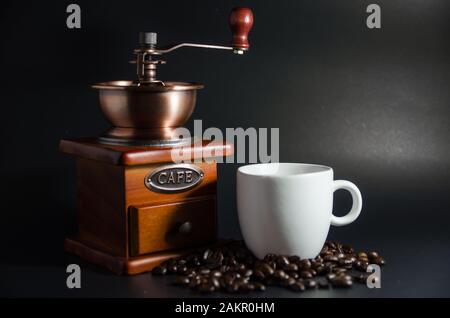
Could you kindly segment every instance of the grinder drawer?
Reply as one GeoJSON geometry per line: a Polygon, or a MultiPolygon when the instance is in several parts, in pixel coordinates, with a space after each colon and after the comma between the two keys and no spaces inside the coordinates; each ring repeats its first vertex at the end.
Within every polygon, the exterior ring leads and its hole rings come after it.
{"type": "Polygon", "coordinates": [[[215,197],[200,199],[154,206],[130,206],[130,252],[131,256],[135,256],[164,250],[196,246],[206,244],[213,241],[216,237],[216,206],[215,197]]]}

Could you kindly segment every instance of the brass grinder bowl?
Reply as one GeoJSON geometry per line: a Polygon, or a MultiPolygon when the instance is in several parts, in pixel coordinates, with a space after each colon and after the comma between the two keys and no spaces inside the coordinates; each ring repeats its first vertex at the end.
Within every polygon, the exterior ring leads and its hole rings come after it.
{"type": "Polygon", "coordinates": [[[99,139],[106,143],[132,145],[160,145],[176,143],[179,137],[173,134],[173,129],[184,125],[191,115],[195,107],[197,90],[203,88],[203,84],[180,82],[159,82],[148,84],[138,84],[132,81],[112,81],[95,84],[91,87],[99,91],[100,108],[107,119],[113,127],[99,139]]]}

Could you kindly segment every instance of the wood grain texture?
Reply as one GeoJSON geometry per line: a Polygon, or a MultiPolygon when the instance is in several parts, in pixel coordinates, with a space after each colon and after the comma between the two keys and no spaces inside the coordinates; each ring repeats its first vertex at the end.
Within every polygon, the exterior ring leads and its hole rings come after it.
{"type": "MultiPolygon", "coordinates": [[[[132,147],[102,144],[98,143],[95,138],[81,138],[79,139],[64,139],[60,141],[60,151],[64,153],[87,159],[104,162],[109,164],[130,166],[154,163],[164,163],[173,162],[172,157],[172,153],[173,147],[132,147]]],[[[234,150],[233,145],[226,143],[225,144],[208,141],[204,141],[197,145],[183,147],[178,149],[183,149],[183,158],[188,158],[193,160],[196,158],[210,158],[216,156],[229,156],[233,154],[234,150]]]]}
{"type": "Polygon", "coordinates": [[[118,257],[102,251],[93,246],[82,241],[78,238],[66,238],[64,245],[66,251],[70,253],[78,256],[91,263],[106,269],[118,275],[134,275],[149,271],[164,261],[171,258],[181,256],[189,252],[190,249],[167,251],[136,257],[118,257]]]}
{"type": "Polygon", "coordinates": [[[127,236],[128,238],[127,215],[125,208],[124,181],[124,168],[120,166],[116,166],[104,164],[95,161],[78,158],[77,163],[77,170],[78,210],[77,214],[79,235],[80,239],[86,242],[90,242],[104,251],[116,256],[127,256],[128,252],[127,236]]]}
{"type": "Polygon", "coordinates": [[[200,199],[161,205],[158,206],[130,207],[130,231],[131,237],[130,241],[131,247],[130,252],[132,256],[185,247],[191,247],[205,244],[216,240],[216,201],[214,196],[200,199]],[[178,229],[184,222],[189,222],[192,226],[192,231],[188,234],[181,234],[178,229]]]}

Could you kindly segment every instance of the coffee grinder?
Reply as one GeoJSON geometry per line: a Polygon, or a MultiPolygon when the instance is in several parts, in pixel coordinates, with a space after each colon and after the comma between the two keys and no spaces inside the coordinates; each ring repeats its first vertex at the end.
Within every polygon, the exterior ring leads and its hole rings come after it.
{"type": "Polygon", "coordinates": [[[148,271],[166,259],[186,253],[189,249],[214,243],[217,235],[216,194],[216,184],[217,180],[215,154],[226,156],[232,155],[233,147],[229,144],[180,137],[176,129],[186,123],[195,108],[197,90],[203,88],[203,84],[183,82],[162,81],[157,78],[157,67],[165,62],[161,56],[183,47],[229,50],[237,54],[243,54],[249,49],[248,34],[253,24],[252,10],[245,8],[236,8],[231,11],[229,21],[232,32],[231,46],[223,46],[188,43],[183,43],[168,47],[158,47],[156,33],[139,33],[139,47],[134,50],[137,75],[136,81],[114,81],[99,83],[91,86],[99,92],[100,109],[113,127],[99,137],[61,140],[60,151],[75,156],[77,169],[77,235],[65,239],[65,249],[87,261],[106,268],[117,274],[135,274],[148,271]],[[184,158],[201,158],[193,163],[184,164],[174,163],[171,155],[174,148],[182,148],[184,158]]]}

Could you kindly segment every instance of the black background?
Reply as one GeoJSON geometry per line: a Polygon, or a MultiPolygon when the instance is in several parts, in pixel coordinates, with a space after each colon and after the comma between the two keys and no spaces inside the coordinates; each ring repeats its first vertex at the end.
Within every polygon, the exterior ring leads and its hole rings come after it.
{"type": "MultiPolygon", "coordinates": [[[[58,140],[65,137],[94,136],[109,128],[97,105],[97,95],[88,85],[100,81],[134,78],[134,67],[129,64],[139,31],[157,31],[159,43],[190,42],[228,44],[230,35],[227,24],[228,13],[234,5],[249,5],[254,10],[255,24],[250,36],[251,52],[240,57],[221,50],[182,49],[166,56],[168,64],[159,68],[162,79],[203,82],[206,87],[199,94],[196,109],[191,119],[203,119],[203,127],[280,127],[280,160],[284,162],[304,162],[325,164],[334,167],[336,179],[348,179],[357,184],[363,193],[364,209],[359,219],[350,226],[330,229],[330,238],[350,243],[361,249],[376,249],[386,256],[388,266],[384,267],[381,290],[370,290],[364,287],[343,291],[316,291],[301,296],[337,297],[360,296],[450,296],[449,206],[450,201],[450,4],[447,0],[303,1],[77,1],[82,11],[82,28],[71,30],[66,27],[66,8],[70,1],[2,1],[0,12],[1,48],[1,146],[0,175],[2,184],[0,230],[1,261],[0,296],[191,296],[189,292],[166,285],[166,279],[156,279],[147,274],[131,277],[115,277],[63,253],[62,243],[65,234],[74,230],[75,201],[75,168],[73,158],[58,153],[58,140]],[[83,289],[76,291],[65,288],[65,267],[72,262],[83,264],[83,289]],[[371,3],[380,4],[382,29],[366,28],[366,6],[371,3]]],[[[240,237],[235,204],[235,172],[238,165],[224,164],[219,167],[219,229],[222,237],[240,237]]],[[[336,214],[343,214],[350,206],[349,195],[341,191],[335,194],[336,214]]],[[[297,294],[274,289],[264,295],[289,297],[297,294]]]]}

